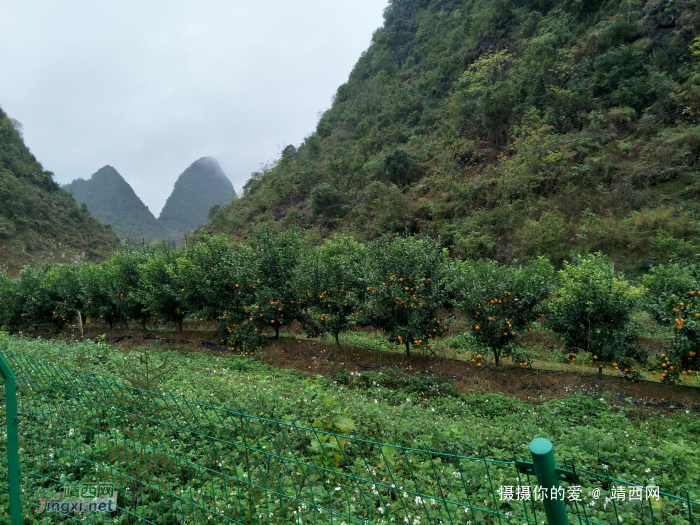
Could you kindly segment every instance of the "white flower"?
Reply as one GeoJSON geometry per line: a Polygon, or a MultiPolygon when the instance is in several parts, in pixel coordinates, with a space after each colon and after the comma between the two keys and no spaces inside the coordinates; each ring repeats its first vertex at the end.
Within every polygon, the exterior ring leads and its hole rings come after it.
{"type": "Polygon", "coordinates": [[[378,507],[378,511],[382,514],[384,514],[384,512],[385,512],[383,507],[379,506],[381,507],[378,507]]]}
{"type": "Polygon", "coordinates": [[[648,473],[652,472],[651,471],[651,470],[652,469],[648,468],[643,472],[648,473]]]}
{"type": "Polygon", "coordinates": [[[422,498],[420,496],[416,496],[414,500],[415,503],[418,504],[422,504],[423,502],[422,498]]]}

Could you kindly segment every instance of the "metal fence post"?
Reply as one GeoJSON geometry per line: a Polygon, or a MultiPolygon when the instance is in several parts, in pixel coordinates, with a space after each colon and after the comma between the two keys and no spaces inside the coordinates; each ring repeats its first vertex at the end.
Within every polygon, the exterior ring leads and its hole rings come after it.
{"type": "Polygon", "coordinates": [[[15,375],[2,357],[0,355],[0,375],[5,381],[7,433],[8,484],[9,488],[10,510],[11,525],[21,525],[20,495],[19,468],[18,435],[18,419],[15,375]]]}
{"type": "MultiPolygon", "coordinates": [[[[544,508],[548,525],[569,525],[568,517],[564,499],[560,498],[554,499],[550,497],[553,493],[552,489],[558,489],[559,485],[553,451],[553,445],[547,438],[536,438],[530,442],[529,447],[532,456],[534,469],[537,481],[540,486],[547,489],[547,497],[543,501],[544,508]]],[[[557,494],[556,490],[553,494],[557,494]]]]}

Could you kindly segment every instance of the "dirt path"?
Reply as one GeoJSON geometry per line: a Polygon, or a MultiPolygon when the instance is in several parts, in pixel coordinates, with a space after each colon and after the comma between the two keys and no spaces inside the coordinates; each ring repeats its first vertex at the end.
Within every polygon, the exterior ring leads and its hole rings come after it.
{"type": "MultiPolygon", "coordinates": [[[[278,368],[294,369],[315,375],[335,372],[343,365],[348,372],[372,371],[384,367],[401,369],[405,373],[436,374],[441,380],[452,381],[463,393],[501,393],[532,402],[562,397],[573,393],[606,394],[622,404],[629,398],[639,405],[664,409],[669,408],[700,407],[700,388],[645,381],[635,382],[622,378],[589,374],[520,368],[509,366],[493,369],[478,368],[470,362],[439,357],[416,355],[407,357],[403,354],[319,341],[283,337],[277,340],[271,338],[257,356],[265,362],[278,368]]],[[[123,336],[131,336],[113,344],[126,349],[146,344],[159,344],[154,337],[179,341],[162,347],[184,351],[195,351],[224,356],[229,353],[224,347],[206,348],[201,345],[201,341],[212,341],[216,336],[216,332],[204,331],[163,332],[107,330],[106,335],[108,341],[123,336]]],[[[86,338],[104,334],[104,330],[86,330],[86,338]]]]}

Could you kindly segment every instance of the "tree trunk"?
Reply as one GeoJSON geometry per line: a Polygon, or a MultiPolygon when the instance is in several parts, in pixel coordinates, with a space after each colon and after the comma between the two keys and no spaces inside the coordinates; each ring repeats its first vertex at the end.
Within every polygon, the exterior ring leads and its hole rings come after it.
{"type": "Polygon", "coordinates": [[[182,329],[183,320],[181,319],[178,320],[179,327],[179,331],[181,332],[183,328],[182,329]]]}
{"type": "Polygon", "coordinates": [[[339,347],[339,333],[336,333],[335,336],[336,343],[339,347]]]}
{"type": "Polygon", "coordinates": [[[276,339],[279,339],[279,326],[277,323],[275,326],[276,335],[276,339]]]}
{"type": "Polygon", "coordinates": [[[410,355],[410,344],[407,340],[405,343],[406,349],[406,356],[409,357],[410,355]]]}

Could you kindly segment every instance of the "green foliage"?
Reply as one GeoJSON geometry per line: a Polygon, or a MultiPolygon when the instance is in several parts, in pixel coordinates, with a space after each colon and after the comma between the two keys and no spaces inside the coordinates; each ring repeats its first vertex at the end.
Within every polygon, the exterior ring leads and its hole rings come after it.
{"type": "Polygon", "coordinates": [[[9,117],[0,108],[0,254],[0,271],[11,271],[14,275],[25,264],[36,265],[50,257],[66,258],[70,261],[77,259],[102,260],[117,249],[118,241],[109,227],[98,222],[86,209],[79,207],[74,198],[55,183],[51,172],[45,170],[25,145],[21,132],[21,124],[9,117]]]}
{"type": "Polygon", "coordinates": [[[343,197],[332,185],[326,183],[314,187],[311,193],[310,212],[313,217],[324,216],[330,218],[336,217],[342,215],[343,197]]]}
{"type": "Polygon", "coordinates": [[[630,3],[481,0],[477,2],[430,0],[395,0],[385,11],[384,21],[311,135],[297,148],[289,146],[281,158],[252,176],[243,197],[226,208],[226,220],[215,220],[206,228],[246,239],[258,223],[274,223],[279,231],[295,224],[309,229],[319,241],[333,232],[349,233],[361,241],[409,231],[440,240],[457,257],[508,262],[545,256],[558,265],[570,251],[607,253],[620,269],[641,271],[643,261],[657,263],[698,253],[697,221],[687,220],[686,213],[699,213],[698,192],[698,103],[700,99],[700,61],[696,57],[700,15],[698,2],[676,4],[630,3]],[[289,221],[278,219],[290,213],[289,221]]]}
{"type": "Polygon", "coordinates": [[[508,348],[513,350],[516,341],[523,331],[532,330],[527,326],[538,318],[539,313],[537,307],[541,301],[548,297],[554,284],[554,271],[550,263],[541,258],[521,269],[500,265],[494,261],[482,262],[457,262],[452,286],[455,291],[453,301],[455,308],[468,318],[476,341],[491,350],[497,367],[503,351],[508,348]]]}
{"type": "Polygon", "coordinates": [[[187,248],[179,254],[177,261],[177,270],[179,274],[187,314],[203,320],[220,320],[219,343],[228,343],[231,348],[242,349],[255,349],[259,344],[259,338],[251,336],[246,329],[248,317],[248,306],[255,302],[257,278],[259,274],[259,260],[251,248],[237,243],[231,244],[223,237],[202,235],[199,243],[187,248]]]}
{"type": "Polygon", "coordinates": [[[112,289],[110,280],[113,273],[112,261],[108,261],[100,265],[86,264],[80,268],[81,298],[84,306],[86,319],[96,322],[108,323],[112,329],[114,322],[120,320],[119,310],[116,304],[121,303],[121,295],[118,299],[112,289]]]}
{"type": "Polygon", "coordinates": [[[107,268],[107,284],[109,292],[110,302],[113,302],[114,310],[110,311],[110,316],[114,316],[113,320],[125,323],[132,321],[136,322],[144,326],[153,316],[152,312],[143,301],[139,289],[142,268],[147,256],[134,250],[127,242],[122,249],[110,259],[107,268]]]}
{"type": "Polygon", "coordinates": [[[414,162],[410,153],[406,150],[401,148],[397,148],[386,156],[383,163],[384,177],[388,181],[400,186],[405,185],[413,181],[412,170],[414,162]]]}
{"type": "MultiPolygon", "coordinates": [[[[264,340],[263,332],[270,327],[275,330],[275,336],[279,337],[280,328],[291,325],[299,316],[301,294],[292,288],[295,271],[302,255],[303,240],[299,232],[291,231],[276,235],[264,224],[257,229],[255,238],[250,244],[251,259],[246,259],[245,271],[237,274],[244,278],[249,276],[249,271],[254,268],[256,278],[247,285],[250,290],[235,292],[242,295],[229,304],[221,319],[222,325],[228,333],[228,344],[233,348],[252,353],[260,347],[264,340]]],[[[245,286],[245,280],[241,284],[245,286]]]]}
{"type": "Polygon", "coordinates": [[[86,303],[82,293],[81,270],[79,266],[72,264],[61,264],[48,268],[42,284],[46,289],[50,290],[50,294],[53,298],[53,312],[54,320],[52,324],[53,329],[58,331],[66,324],[77,320],[81,325],[86,319],[86,303]]]}
{"type": "Polygon", "coordinates": [[[299,319],[304,326],[309,337],[321,337],[325,334],[330,334],[339,345],[339,334],[352,328],[357,322],[365,295],[366,279],[364,273],[367,263],[367,248],[348,237],[336,236],[327,240],[322,246],[308,250],[296,269],[293,287],[302,293],[298,295],[301,308],[299,319]]]}
{"type": "MultiPolygon", "coordinates": [[[[577,468],[603,473],[607,464],[616,478],[636,482],[653,478],[663,491],[696,498],[700,481],[700,455],[692,440],[698,436],[697,416],[681,410],[658,413],[646,410],[643,418],[600,397],[580,394],[552,400],[523,401],[500,394],[444,395],[399,394],[424,378],[402,378],[393,372],[380,379],[378,373],[362,373],[353,385],[324,384],[324,378],[310,378],[293,370],[278,369],[240,356],[219,356],[151,349],[149,358],[157,366],[167,358],[169,373],[161,375],[153,384],[167,396],[197,400],[212,408],[224,408],[319,430],[333,426],[345,415],[353,424],[358,438],[426,449],[510,461],[513,455],[527,454],[527,445],[534,436],[546,437],[554,443],[557,465],[563,465],[564,458],[575,457],[577,468]]],[[[24,339],[0,334],[0,350],[31,359],[120,383],[128,381],[136,369],[145,374],[138,357],[92,343],[64,343],[24,339]]],[[[148,483],[171,482],[185,493],[206,490],[202,478],[212,469],[201,469],[202,475],[184,478],[168,478],[166,463],[154,463],[149,472],[148,483]]],[[[73,446],[87,441],[93,451],[95,440],[78,431],[87,428],[95,429],[93,411],[75,410],[82,417],[69,425],[76,430],[72,439],[64,433],[63,441],[73,446]]],[[[398,464],[403,454],[389,446],[369,450],[368,462],[376,467],[377,474],[384,474],[383,463],[398,464]]],[[[295,447],[289,452],[313,454],[320,462],[325,450],[310,451],[315,432],[298,435],[291,433],[284,436],[295,447]]],[[[617,521],[602,497],[586,511],[602,523],[617,521]]],[[[153,429],[143,436],[145,447],[156,443],[171,455],[173,434],[155,435],[153,429]]],[[[186,411],[184,417],[200,434],[213,428],[203,412],[186,411]]],[[[436,479],[429,462],[412,461],[414,479],[421,483],[436,479]]],[[[33,409],[65,410],[71,399],[46,395],[33,409]]],[[[209,465],[211,449],[196,445],[186,450],[189,462],[209,465]]],[[[488,487],[483,468],[477,476],[467,472],[471,495],[484,500],[490,493],[476,487],[480,479],[488,487]]],[[[58,480],[66,463],[44,459],[41,472],[58,480]]],[[[104,460],[113,472],[138,466],[138,461],[126,463],[122,454],[104,460]]],[[[283,435],[274,434],[279,440],[262,437],[257,447],[278,452],[283,435]]],[[[23,469],[38,468],[40,455],[33,456],[26,450],[21,458],[23,469]]],[[[456,469],[434,457],[438,471],[444,470],[446,484],[456,469]]],[[[26,424],[40,436],[44,421],[27,419],[26,424]]],[[[221,439],[216,441],[221,458],[230,450],[221,439]]],[[[325,490],[316,477],[305,489],[325,490]]],[[[340,453],[339,468],[346,466],[339,448],[327,447],[330,452],[340,453]]],[[[490,473],[494,480],[502,479],[495,463],[490,473]]],[[[149,417],[161,420],[164,412],[151,412],[149,417]]],[[[75,467],[76,480],[88,474],[75,467]]],[[[664,500],[664,508],[671,521],[670,505],[664,500]]],[[[135,440],[142,440],[142,434],[131,429],[135,440]]],[[[345,446],[345,453],[352,459],[352,447],[345,446]]],[[[407,467],[401,474],[411,480],[407,467]]],[[[434,384],[425,378],[426,389],[434,384]]],[[[33,491],[32,484],[22,486],[33,491]]],[[[313,468],[305,472],[311,477],[313,468]]]]}
{"type": "Polygon", "coordinates": [[[613,270],[610,263],[605,257],[599,254],[579,256],[572,262],[565,262],[564,269],[559,272],[561,286],[547,305],[547,319],[550,327],[561,335],[567,349],[571,352],[586,352],[594,355],[594,360],[607,361],[617,361],[627,357],[633,350],[632,344],[637,337],[630,325],[630,312],[638,300],[635,290],[613,270]]]}
{"type": "Polygon", "coordinates": [[[445,278],[447,274],[447,257],[433,241],[409,237],[398,237],[391,240],[382,240],[369,244],[367,250],[367,298],[366,307],[359,318],[361,323],[384,331],[386,339],[390,342],[404,345],[409,356],[411,346],[430,349],[433,341],[443,336],[448,324],[437,312],[446,304],[445,278]]]}
{"type": "Polygon", "coordinates": [[[688,263],[671,263],[650,268],[650,274],[642,276],[642,282],[646,289],[643,304],[645,309],[660,323],[671,324],[677,316],[673,310],[687,295],[690,290],[697,290],[700,286],[700,266],[688,263]]]}
{"type": "MultiPolygon", "coordinates": [[[[684,376],[698,372],[698,365],[700,365],[700,295],[697,285],[678,294],[677,302],[668,306],[673,306],[671,310],[674,334],[671,348],[666,352],[655,358],[656,362],[648,362],[651,369],[661,372],[660,381],[672,383],[680,383],[684,376]]],[[[671,319],[667,319],[670,326],[671,319]]]]}
{"type": "Polygon", "coordinates": [[[187,297],[183,290],[184,282],[176,266],[178,253],[171,249],[167,243],[163,242],[159,245],[153,245],[144,248],[144,260],[140,268],[138,288],[133,295],[143,305],[148,314],[154,321],[162,323],[176,323],[182,331],[182,322],[186,316],[187,297]]]}

